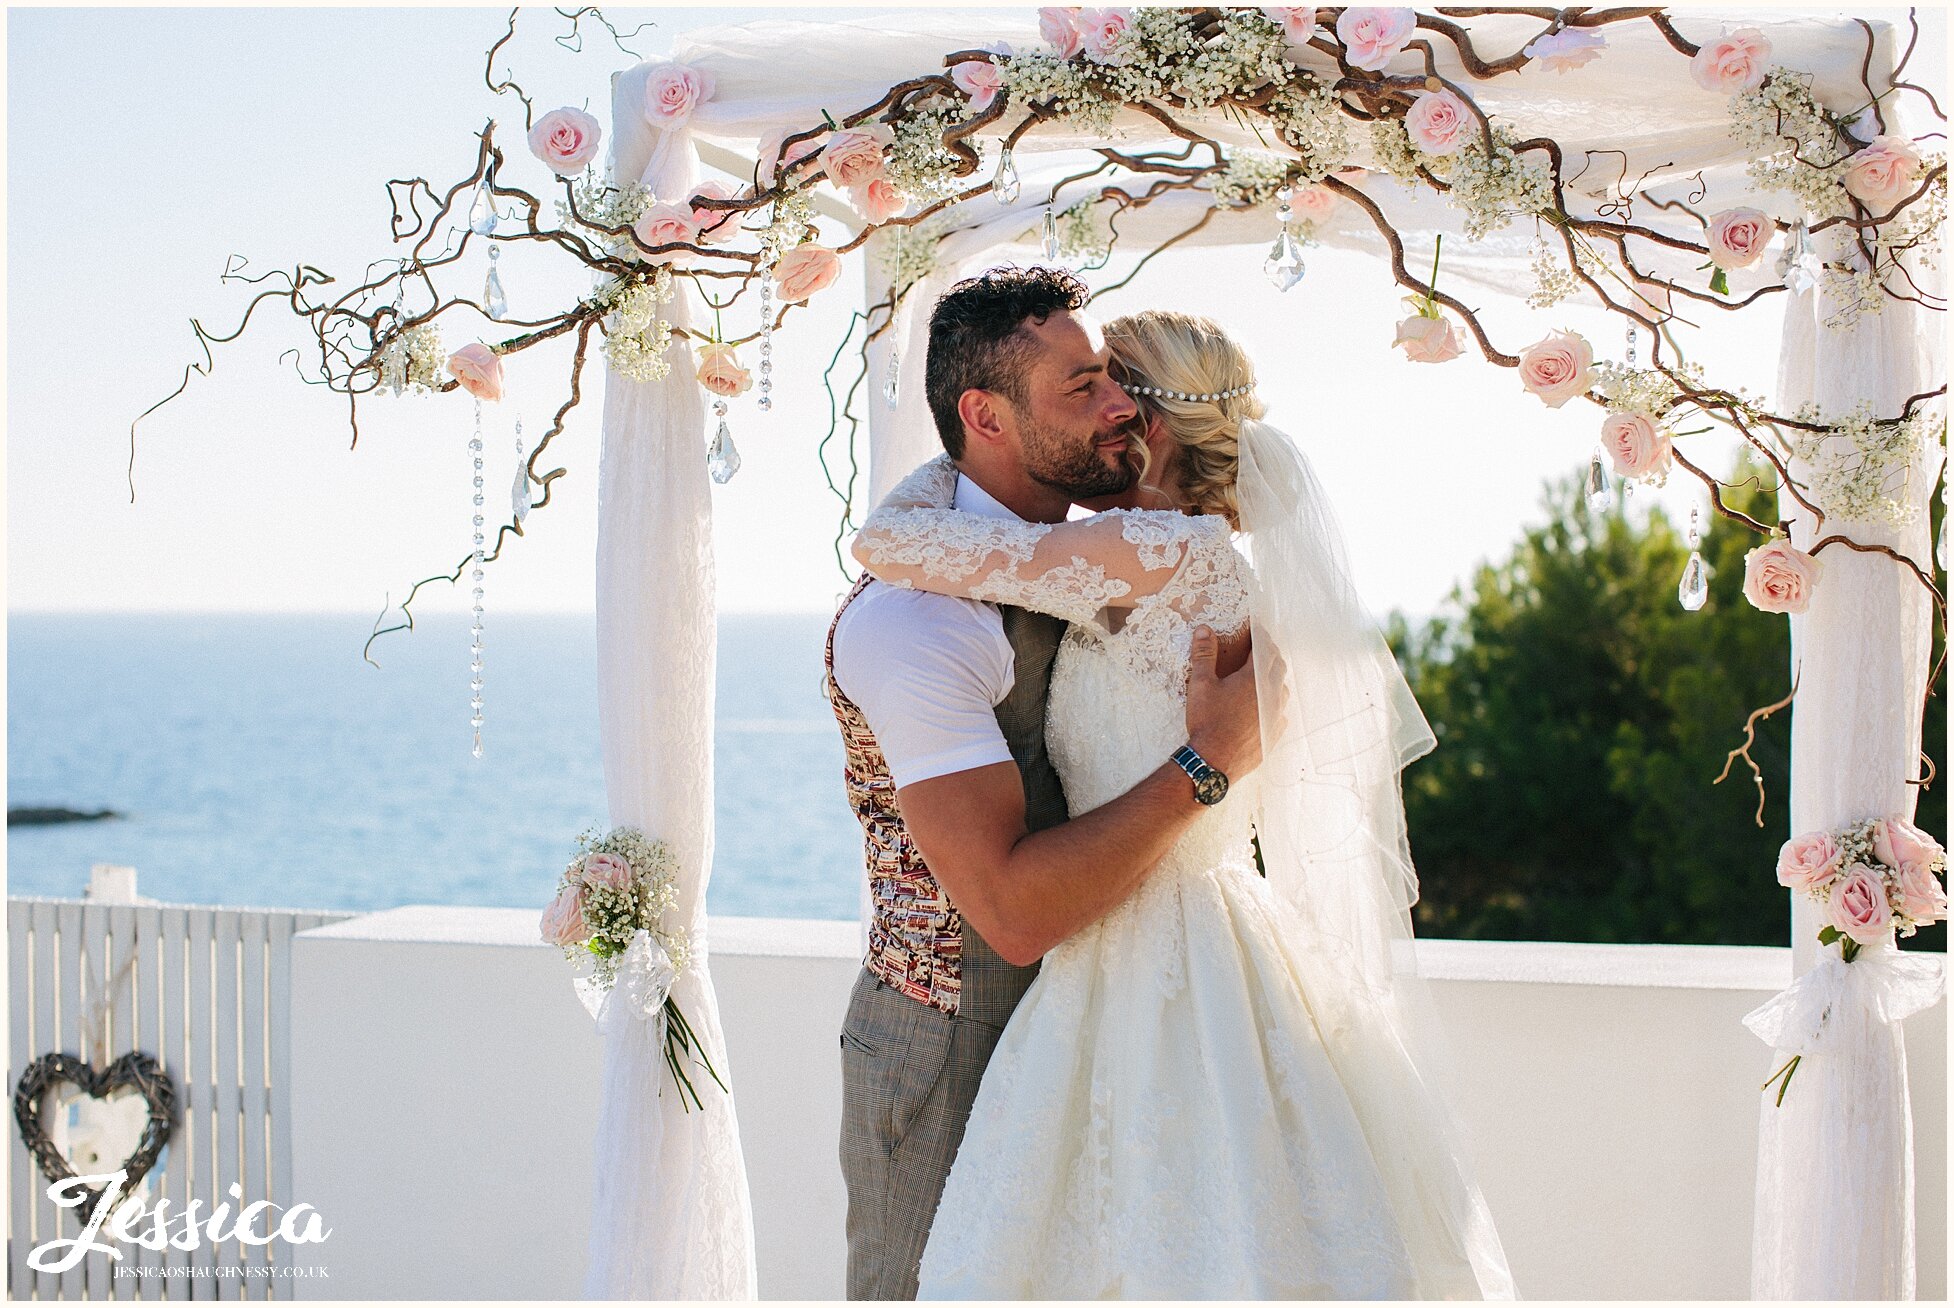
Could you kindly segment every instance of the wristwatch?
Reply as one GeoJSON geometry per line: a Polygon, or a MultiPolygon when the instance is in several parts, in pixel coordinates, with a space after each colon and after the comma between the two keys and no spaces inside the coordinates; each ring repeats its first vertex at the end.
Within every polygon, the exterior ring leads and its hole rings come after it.
{"type": "Polygon", "coordinates": [[[1194,783],[1194,798],[1202,804],[1211,806],[1220,802],[1227,792],[1230,782],[1225,774],[1208,763],[1190,744],[1182,747],[1173,755],[1171,761],[1185,771],[1194,783]]]}

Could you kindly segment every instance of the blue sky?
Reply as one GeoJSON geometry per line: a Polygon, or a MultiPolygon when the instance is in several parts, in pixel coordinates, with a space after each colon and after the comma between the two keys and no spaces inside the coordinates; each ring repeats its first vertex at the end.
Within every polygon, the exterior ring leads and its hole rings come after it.
{"type": "MultiPolygon", "coordinates": [[[[305,260],[347,280],[389,253],[385,179],[421,175],[444,187],[472,167],[475,132],[493,115],[510,159],[543,179],[521,143],[521,105],[485,88],[482,55],[505,28],[506,9],[13,9],[8,11],[8,580],[10,609],[378,610],[416,579],[449,569],[470,544],[469,403],[457,395],[374,400],[352,451],[342,398],[300,383],[278,355],[304,340],[295,320],[267,304],[252,331],[140,430],[133,506],[125,477],[130,418],[171,389],[194,352],[188,317],[220,331],[234,325],[248,292],[217,280],[229,255],[244,255],[255,273],[305,260]]],[[[1509,373],[1467,358],[1435,369],[1406,363],[1388,348],[1399,299],[1380,264],[1316,251],[1303,284],[1284,296],[1263,282],[1260,251],[1216,250],[1178,258],[1106,302],[1109,314],[1157,303],[1213,315],[1238,333],[1256,356],[1276,421],[1304,435],[1342,511],[1359,574],[1374,607],[1428,611],[1479,559],[1500,553],[1538,510],[1541,479],[1585,465],[1598,417],[1585,405],[1552,412],[1518,394],[1509,373]]],[[[732,417],[746,467],[717,497],[722,607],[732,611],[829,609],[843,586],[829,551],[839,507],[822,482],[814,451],[828,423],[819,376],[844,326],[861,270],[853,266],[778,342],[783,391],[771,417],[740,401],[732,417]]],[[[489,610],[588,610],[592,590],[600,370],[590,370],[581,407],[552,448],[570,472],[488,578],[489,610]]],[[[547,8],[526,11],[503,60],[543,108],[584,104],[608,125],[608,74],[632,61],[595,33],[578,56],[551,43],[566,26],[547,8]]],[[[487,479],[493,507],[514,471],[513,418],[520,413],[530,447],[562,395],[569,354],[526,353],[504,404],[490,407],[487,479]]],[[[1697,350],[1719,376],[1769,392],[1773,384],[1775,317],[1697,350]]],[[[726,7],[614,10],[619,27],[656,22],[632,43],[646,56],[666,52],[678,31],[787,12],[726,7]]],[[[580,293],[586,277],[523,251],[502,260],[514,316],[580,293]]],[[[1486,310],[1501,339],[1569,324],[1589,333],[1603,354],[1619,354],[1621,329],[1566,305],[1545,323],[1515,300],[1486,310]]],[[[465,609],[464,589],[424,589],[420,611],[465,609]]],[[[1680,477],[1660,497],[1682,514],[1703,497],[1680,477]]]]}

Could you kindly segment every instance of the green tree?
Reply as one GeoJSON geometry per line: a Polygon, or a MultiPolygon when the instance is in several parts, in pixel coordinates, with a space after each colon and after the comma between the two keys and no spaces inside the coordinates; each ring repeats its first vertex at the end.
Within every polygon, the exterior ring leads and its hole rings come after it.
{"type": "MultiPolygon", "coordinates": [[[[1783,944],[1789,903],[1772,870],[1787,829],[1790,709],[1760,722],[1751,752],[1766,789],[1760,827],[1758,787],[1741,759],[1713,786],[1751,711],[1779,700],[1790,690],[1789,623],[1753,609],[1742,597],[1743,555],[1761,540],[1752,530],[1714,515],[1703,525],[1702,553],[1711,570],[1709,600],[1697,613],[1681,608],[1677,588],[1690,552],[1682,534],[1658,507],[1638,522],[1619,509],[1592,513],[1575,476],[1546,488],[1547,523],[1528,530],[1505,561],[1486,565],[1454,592],[1446,612],[1416,628],[1394,613],[1388,632],[1440,745],[1403,774],[1407,820],[1421,879],[1418,929],[1434,936],[1585,941],[1783,944]]],[[[1776,521],[1776,497],[1758,465],[1739,465],[1725,502],[1762,522],[1776,521]]],[[[1939,785],[1923,796],[1917,820],[1930,831],[1945,831],[1945,797],[1939,785]]],[[[1945,700],[1936,697],[1927,724],[1928,748],[1938,763],[1945,734],[1945,700]]],[[[1911,944],[1944,948],[1944,929],[1920,933],[1911,944]]]]}

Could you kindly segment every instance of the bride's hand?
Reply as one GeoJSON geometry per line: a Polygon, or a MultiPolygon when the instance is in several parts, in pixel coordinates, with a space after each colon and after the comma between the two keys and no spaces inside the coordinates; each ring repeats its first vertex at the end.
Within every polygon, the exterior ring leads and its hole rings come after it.
{"type": "Polygon", "coordinates": [[[1262,747],[1253,660],[1224,677],[1218,671],[1219,641],[1210,627],[1196,627],[1191,645],[1186,717],[1190,743],[1197,753],[1232,780],[1248,774],[1261,762],[1262,747]]]}

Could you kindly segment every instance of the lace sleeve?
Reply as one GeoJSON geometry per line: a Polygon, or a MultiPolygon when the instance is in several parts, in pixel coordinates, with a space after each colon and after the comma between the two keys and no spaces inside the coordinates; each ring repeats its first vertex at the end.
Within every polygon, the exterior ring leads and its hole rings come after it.
{"type": "Polygon", "coordinates": [[[928,464],[897,488],[867,519],[853,546],[855,557],[884,582],[1030,609],[1089,624],[1107,607],[1132,608],[1157,597],[1189,620],[1212,623],[1224,610],[1245,609],[1245,597],[1225,520],[1166,511],[1115,510],[1071,523],[1044,524],[994,518],[946,508],[954,493],[954,468],[948,480],[928,464]]]}

